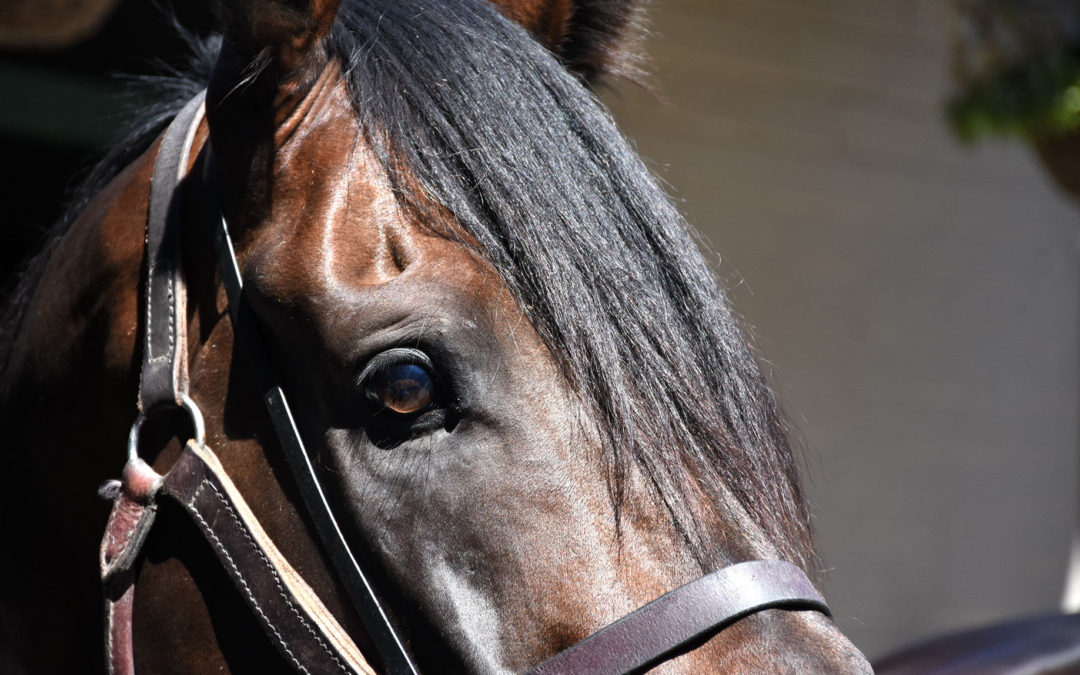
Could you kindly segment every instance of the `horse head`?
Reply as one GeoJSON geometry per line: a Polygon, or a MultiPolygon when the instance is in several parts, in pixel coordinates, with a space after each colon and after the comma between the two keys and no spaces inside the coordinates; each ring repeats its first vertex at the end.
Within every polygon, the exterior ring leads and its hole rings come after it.
{"type": "MultiPolygon", "coordinates": [[[[635,7],[600,1],[347,2],[250,0],[226,5],[224,39],[206,90],[205,121],[194,134],[189,169],[213,182],[235,244],[246,304],[266,344],[337,520],[418,668],[520,673],[705,572],[748,560],[785,559],[813,573],[808,516],[776,404],[689,229],[586,86],[600,74],[634,67],[626,45],[638,15],[635,7]]],[[[207,231],[194,226],[182,235],[188,294],[190,393],[206,417],[206,437],[269,534],[365,650],[372,648],[306,518],[244,360],[210,256],[207,231]]],[[[99,404],[122,406],[136,388],[138,281],[153,150],[118,176],[70,229],[45,269],[39,285],[67,283],[50,301],[91,317],[41,356],[30,347],[61,326],[64,312],[24,316],[6,377],[8,393],[36,383],[43,398],[65,378],[43,365],[65,354],[101,352],[90,376],[113,384],[99,404]]],[[[246,646],[255,638],[244,608],[189,529],[167,537],[156,524],[136,598],[135,659],[155,672],[278,663],[246,646]]],[[[863,658],[821,612],[767,609],[704,637],[662,666],[672,672],[865,672],[863,658]]],[[[164,472],[180,452],[175,442],[152,461],[164,472]]],[[[191,213],[206,210],[195,189],[184,196],[191,213]]],[[[120,433],[112,419],[101,443],[120,433]]]]}

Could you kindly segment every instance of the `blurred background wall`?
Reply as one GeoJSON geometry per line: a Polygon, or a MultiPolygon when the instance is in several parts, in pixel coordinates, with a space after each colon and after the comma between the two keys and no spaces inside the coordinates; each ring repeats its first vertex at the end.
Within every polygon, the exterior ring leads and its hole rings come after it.
{"type": "MultiPolygon", "coordinates": [[[[941,110],[949,91],[949,4],[939,0],[655,0],[649,49],[661,98],[624,82],[603,93],[618,119],[699,229],[758,345],[805,451],[805,469],[826,576],[825,589],[840,625],[871,657],[930,634],[1056,608],[1061,593],[1077,496],[1078,326],[1080,208],[1056,190],[1027,146],[1006,140],[964,148],[948,133],[941,110]]],[[[0,52],[0,145],[4,156],[0,195],[7,211],[0,255],[6,273],[60,210],[67,174],[88,162],[122,122],[111,72],[147,72],[151,56],[174,62],[179,44],[146,1],[122,2],[73,45],[55,51],[9,47],[0,52]]],[[[184,20],[205,29],[209,18],[195,2],[177,7],[184,20]]]]}
{"type": "Polygon", "coordinates": [[[948,131],[942,109],[953,87],[949,70],[949,4],[938,0],[664,0],[655,3],[651,52],[666,104],[628,85],[605,95],[625,129],[667,182],[719,261],[719,269],[766,359],[783,402],[806,447],[805,469],[829,595],[839,625],[867,653],[875,656],[922,636],[1057,607],[1062,588],[1077,497],[1078,321],[1080,207],[1056,190],[1027,146],[1000,140],[964,148],[948,131]]]}

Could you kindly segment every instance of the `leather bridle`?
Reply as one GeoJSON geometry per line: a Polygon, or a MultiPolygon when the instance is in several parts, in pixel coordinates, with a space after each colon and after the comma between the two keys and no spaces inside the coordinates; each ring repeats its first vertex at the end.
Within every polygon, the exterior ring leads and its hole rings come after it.
{"type": "MultiPolygon", "coordinates": [[[[265,533],[206,441],[201,413],[187,392],[186,289],[180,254],[182,211],[181,184],[198,181],[210,207],[214,247],[235,333],[255,375],[293,477],[324,549],[374,645],[386,672],[415,675],[415,667],[342,533],[302,440],[247,302],[225,219],[217,199],[212,157],[206,142],[203,176],[188,175],[189,153],[203,114],[205,91],[187,103],[167,129],[155,161],[147,220],[145,311],[141,321],[143,347],[138,416],[129,436],[128,458],[119,481],[110,481],[101,492],[115,500],[100,550],[100,568],[105,591],[107,660],[110,674],[134,674],[132,623],[134,585],[142,548],[162,498],[177,502],[198,526],[271,641],[298,672],[375,673],[355,644],[265,533]],[[191,432],[178,460],[163,476],[138,457],[139,435],[145,421],[173,408],[182,410],[190,420],[191,432]]],[[[530,670],[534,674],[635,672],[661,662],[741,618],[766,609],[813,610],[829,615],[829,608],[801,569],[785,560],[760,560],[733,564],[688,583],[643,606],[530,670]]]]}

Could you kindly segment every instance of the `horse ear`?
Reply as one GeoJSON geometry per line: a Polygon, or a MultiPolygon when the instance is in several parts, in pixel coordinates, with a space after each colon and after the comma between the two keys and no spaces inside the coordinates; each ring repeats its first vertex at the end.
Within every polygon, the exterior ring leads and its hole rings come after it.
{"type": "Polygon", "coordinates": [[[341,0],[218,0],[217,10],[223,33],[223,44],[207,87],[206,114],[222,205],[235,231],[240,231],[266,214],[271,206],[275,134],[291,120],[297,107],[305,98],[329,57],[321,43],[331,30],[341,0]]]}
{"type": "Polygon", "coordinates": [[[288,73],[303,65],[316,53],[320,40],[328,34],[333,24],[341,0],[223,0],[219,5],[219,12],[224,28],[226,40],[234,45],[241,54],[246,54],[253,60],[268,59],[276,63],[282,73],[288,73]]]}
{"type": "Polygon", "coordinates": [[[588,81],[594,81],[600,76],[606,74],[640,79],[643,75],[641,54],[638,49],[643,33],[643,0],[492,0],[508,17],[522,25],[547,47],[562,59],[569,69],[588,81]]]}

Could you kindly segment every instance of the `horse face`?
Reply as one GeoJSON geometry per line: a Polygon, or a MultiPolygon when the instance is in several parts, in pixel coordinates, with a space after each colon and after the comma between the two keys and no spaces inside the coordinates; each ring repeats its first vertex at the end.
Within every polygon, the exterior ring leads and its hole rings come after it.
{"type": "MultiPolygon", "coordinates": [[[[663,508],[635,474],[631,498],[617,519],[596,428],[532,324],[493,267],[477,253],[452,221],[424,222],[400,207],[382,166],[364,138],[333,64],[294,105],[307,113],[276,134],[267,176],[252,172],[245,182],[263,189],[241,190],[229,216],[239,223],[240,256],[253,308],[270,343],[305,439],[318,456],[326,480],[356,550],[368,552],[363,562],[381,579],[380,590],[422,669],[453,667],[482,672],[521,672],[700,573],[663,508]]],[[[667,667],[744,670],[775,663],[798,668],[861,670],[862,658],[820,614],[772,611],[745,620],[667,667]],[[762,647],[794,639],[815,648],[773,654],[762,647]]],[[[714,517],[736,557],[775,556],[737,505],[720,504],[714,517]]]]}
{"type": "MultiPolygon", "coordinates": [[[[246,70],[252,51],[235,34],[226,47],[208,94],[207,113],[225,214],[234,230],[250,302],[270,345],[305,440],[315,454],[350,541],[369,569],[421,668],[455,667],[484,672],[520,672],[702,572],[700,563],[686,547],[665,506],[639,471],[625,476],[627,495],[616,510],[599,423],[584,406],[506,283],[445,209],[415,211],[404,206],[387,174],[385,148],[374,147],[353,109],[338,61],[294,52],[305,40],[287,41],[258,76],[246,70]]],[[[826,619],[814,613],[768,611],[745,619],[667,667],[739,671],[778,668],[860,671],[866,662],[826,619]],[[769,645],[791,645],[776,653],[769,645]]],[[[730,495],[722,492],[708,509],[710,536],[722,542],[727,560],[778,557],[768,538],[730,495]]]]}

